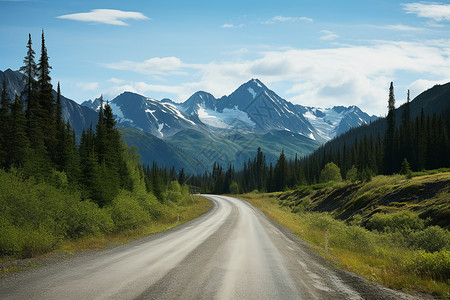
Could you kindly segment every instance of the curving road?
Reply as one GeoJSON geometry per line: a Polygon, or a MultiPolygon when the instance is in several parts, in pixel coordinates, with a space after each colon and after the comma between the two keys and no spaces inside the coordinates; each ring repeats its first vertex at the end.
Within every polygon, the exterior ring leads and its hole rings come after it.
{"type": "Polygon", "coordinates": [[[261,212],[246,202],[232,197],[203,195],[214,203],[209,212],[194,220],[167,232],[147,237],[129,244],[93,253],[84,254],[36,269],[0,278],[0,299],[6,299],[277,299],[415,299],[410,296],[370,283],[359,277],[337,269],[308,249],[308,245],[284,228],[267,219],[261,212]]]}

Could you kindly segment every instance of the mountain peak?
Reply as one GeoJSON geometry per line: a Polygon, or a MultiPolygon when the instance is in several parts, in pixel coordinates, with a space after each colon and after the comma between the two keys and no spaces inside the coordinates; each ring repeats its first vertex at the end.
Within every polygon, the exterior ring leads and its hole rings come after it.
{"type": "Polygon", "coordinates": [[[250,87],[257,90],[268,90],[268,89],[260,80],[256,78],[252,78],[252,79],[245,83],[246,84],[241,85],[241,87],[250,87]]]}

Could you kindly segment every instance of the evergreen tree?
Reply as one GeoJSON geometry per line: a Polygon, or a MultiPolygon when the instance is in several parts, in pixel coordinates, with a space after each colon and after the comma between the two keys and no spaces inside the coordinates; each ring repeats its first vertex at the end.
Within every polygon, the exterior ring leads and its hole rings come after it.
{"type": "Polygon", "coordinates": [[[389,90],[388,110],[388,114],[386,119],[387,125],[387,129],[385,134],[384,151],[384,170],[385,174],[391,174],[396,171],[395,148],[395,106],[395,102],[393,82],[391,82],[389,90]]]}
{"type": "Polygon", "coordinates": [[[178,180],[178,181],[180,185],[184,185],[186,182],[186,177],[185,173],[184,168],[182,168],[179,173],[178,180]]]}
{"type": "Polygon", "coordinates": [[[409,164],[406,158],[404,158],[403,163],[402,161],[400,173],[404,175],[406,175],[407,178],[411,178],[412,176],[412,172],[409,164]]]}
{"type": "Polygon", "coordinates": [[[284,152],[284,150],[282,150],[282,152],[279,157],[275,166],[274,171],[274,188],[276,191],[280,191],[287,187],[289,181],[290,171],[284,152]]]}
{"type": "Polygon", "coordinates": [[[15,100],[11,107],[11,111],[10,122],[11,126],[6,139],[7,161],[7,165],[10,166],[20,167],[24,164],[27,154],[30,150],[29,147],[29,143],[26,132],[26,118],[23,112],[23,106],[20,100],[18,95],[16,95],[15,100]]]}
{"type": "Polygon", "coordinates": [[[36,112],[38,118],[37,122],[40,129],[42,130],[44,143],[47,151],[53,160],[55,159],[54,149],[56,148],[56,136],[55,103],[52,91],[52,87],[50,73],[51,66],[49,64],[49,58],[47,53],[47,49],[45,45],[45,40],[44,31],[42,30],[41,54],[37,68],[38,88],[38,102],[39,106],[36,112]]]}
{"type": "MultiPolygon", "coordinates": [[[[30,33],[27,45],[27,54],[23,61],[24,65],[19,70],[24,73],[25,77],[25,88],[22,94],[22,98],[26,101],[26,118],[29,122],[31,119],[31,113],[34,108],[35,100],[35,79],[37,75],[37,66],[35,62],[35,52],[32,48],[32,42],[31,35],[30,33]]],[[[28,127],[32,126],[28,123],[28,127]]]]}
{"type": "Polygon", "coordinates": [[[10,126],[12,125],[10,121],[9,110],[10,104],[10,100],[7,93],[7,89],[6,80],[4,79],[2,83],[2,89],[0,105],[0,162],[0,166],[7,166],[6,158],[7,154],[7,142],[10,126]]]}
{"type": "Polygon", "coordinates": [[[60,82],[58,82],[57,87],[56,109],[55,113],[55,117],[57,130],[61,129],[59,128],[64,128],[64,124],[62,111],[61,94],[60,86],[60,82]]]}
{"type": "Polygon", "coordinates": [[[56,146],[54,155],[56,167],[61,171],[65,169],[66,162],[65,161],[65,155],[64,150],[65,152],[66,143],[69,142],[70,138],[67,131],[66,132],[66,127],[63,121],[62,115],[61,96],[60,84],[58,81],[57,90],[56,109],[55,113],[56,131],[56,146]]]}

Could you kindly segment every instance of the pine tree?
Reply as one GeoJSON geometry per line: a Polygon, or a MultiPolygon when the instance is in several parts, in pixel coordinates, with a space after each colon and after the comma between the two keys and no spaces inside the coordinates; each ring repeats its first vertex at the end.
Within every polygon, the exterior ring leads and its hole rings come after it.
{"type": "Polygon", "coordinates": [[[6,80],[4,79],[2,83],[2,89],[0,105],[0,162],[0,166],[7,166],[6,158],[7,154],[7,141],[11,125],[9,112],[10,104],[10,100],[8,96],[7,89],[6,80]]]}
{"type": "Polygon", "coordinates": [[[60,82],[58,82],[57,87],[57,94],[55,116],[57,130],[61,129],[59,128],[64,128],[63,114],[62,111],[61,95],[60,82]]]}
{"type": "Polygon", "coordinates": [[[178,180],[178,181],[180,185],[184,185],[186,182],[186,177],[185,173],[184,168],[182,168],[179,173],[178,180]]]}
{"type": "Polygon", "coordinates": [[[45,45],[45,39],[44,32],[42,29],[41,55],[39,61],[37,70],[38,80],[38,101],[39,105],[37,113],[39,126],[43,133],[44,143],[47,151],[52,159],[53,161],[55,157],[54,149],[56,148],[56,136],[55,103],[52,91],[52,87],[50,73],[51,66],[49,64],[49,58],[47,53],[47,49],[45,45]]]}
{"type": "MultiPolygon", "coordinates": [[[[25,84],[25,88],[22,94],[22,99],[24,99],[26,103],[26,118],[29,122],[31,119],[31,113],[34,108],[35,100],[35,79],[37,75],[37,66],[35,62],[35,52],[32,48],[32,42],[31,35],[30,33],[27,45],[27,54],[25,57],[23,63],[25,64],[19,70],[24,73],[26,79],[25,84]]],[[[28,127],[32,126],[28,123],[28,127]]]]}
{"type": "Polygon", "coordinates": [[[64,153],[67,141],[70,141],[70,134],[66,131],[66,127],[63,121],[62,112],[61,99],[61,95],[60,84],[58,81],[57,90],[56,109],[55,113],[56,131],[56,137],[57,143],[56,141],[55,156],[54,154],[56,167],[61,171],[65,169],[66,161],[66,156],[65,158],[66,153],[64,153]]]}
{"type": "Polygon", "coordinates": [[[276,191],[281,191],[286,187],[287,187],[289,181],[290,171],[284,152],[284,150],[282,150],[282,152],[279,157],[275,166],[274,171],[274,181],[275,185],[274,187],[276,191]]]}
{"type": "Polygon", "coordinates": [[[384,171],[386,174],[390,174],[394,173],[396,169],[395,152],[395,108],[395,102],[393,82],[391,82],[389,90],[388,110],[388,114],[386,119],[387,125],[387,129],[385,134],[384,151],[384,171]]]}
{"type": "Polygon", "coordinates": [[[405,157],[401,165],[400,175],[401,174],[406,175],[406,176],[409,180],[412,176],[412,172],[409,164],[406,158],[405,157]]]}
{"type": "Polygon", "coordinates": [[[23,112],[23,106],[20,100],[18,95],[16,95],[15,100],[11,107],[10,123],[11,125],[10,129],[6,138],[7,161],[7,165],[10,166],[21,167],[24,163],[28,152],[30,151],[28,138],[26,132],[26,126],[27,124],[25,116],[23,112]]]}

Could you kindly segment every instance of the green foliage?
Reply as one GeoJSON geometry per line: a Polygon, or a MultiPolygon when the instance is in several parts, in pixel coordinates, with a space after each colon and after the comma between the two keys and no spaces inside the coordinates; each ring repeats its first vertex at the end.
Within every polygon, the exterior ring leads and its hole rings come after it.
{"type": "Polygon", "coordinates": [[[408,211],[400,211],[402,212],[393,213],[389,214],[379,213],[374,214],[369,220],[366,227],[371,230],[376,230],[380,232],[393,232],[397,231],[408,232],[414,230],[420,230],[424,228],[424,220],[420,219],[418,215],[412,212],[408,211]]]}
{"type": "Polygon", "coordinates": [[[339,167],[335,164],[331,162],[326,164],[320,174],[320,181],[324,183],[332,181],[334,182],[338,182],[342,181],[342,177],[341,176],[339,167]]]}
{"type": "Polygon", "coordinates": [[[176,181],[171,181],[168,186],[166,194],[167,196],[167,200],[175,203],[181,200],[182,196],[181,192],[181,188],[180,184],[176,181]]]}
{"type": "Polygon", "coordinates": [[[138,200],[136,200],[130,192],[122,191],[114,200],[110,208],[111,212],[111,217],[114,223],[115,229],[118,231],[128,229],[133,229],[142,224],[149,222],[151,219],[149,214],[140,204],[138,200]]]}
{"type": "Polygon", "coordinates": [[[352,182],[356,182],[356,181],[358,178],[358,174],[357,169],[355,165],[353,165],[351,169],[349,169],[346,175],[346,177],[347,181],[352,182]]]}
{"type": "Polygon", "coordinates": [[[435,279],[444,280],[448,280],[450,277],[450,250],[443,250],[441,251],[432,253],[428,253],[424,251],[419,251],[410,257],[406,259],[404,264],[406,269],[418,275],[431,277],[435,279]]]}
{"type": "Polygon", "coordinates": [[[230,193],[233,194],[239,194],[239,186],[237,182],[233,181],[230,185],[230,193]]]}
{"type": "Polygon", "coordinates": [[[434,252],[443,250],[448,248],[450,244],[450,232],[438,226],[432,226],[420,231],[414,232],[410,235],[410,245],[415,248],[424,250],[428,252],[434,252]]]}
{"type": "Polygon", "coordinates": [[[404,158],[404,159],[401,166],[400,174],[406,175],[407,178],[410,179],[412,178],[412,172],[409,164],[406,158],[404,158]]]}
{"type": "Polygon", "coordinates": [[[89,236],[97,236],[106,233],[112,232],[114,225],[113,221],[107,209],[100,209],[97,204],[90,201],[79,201],[67,208],[67,226],[68,224],[67,234],[69,238],[77,238],[89,236]]]}

